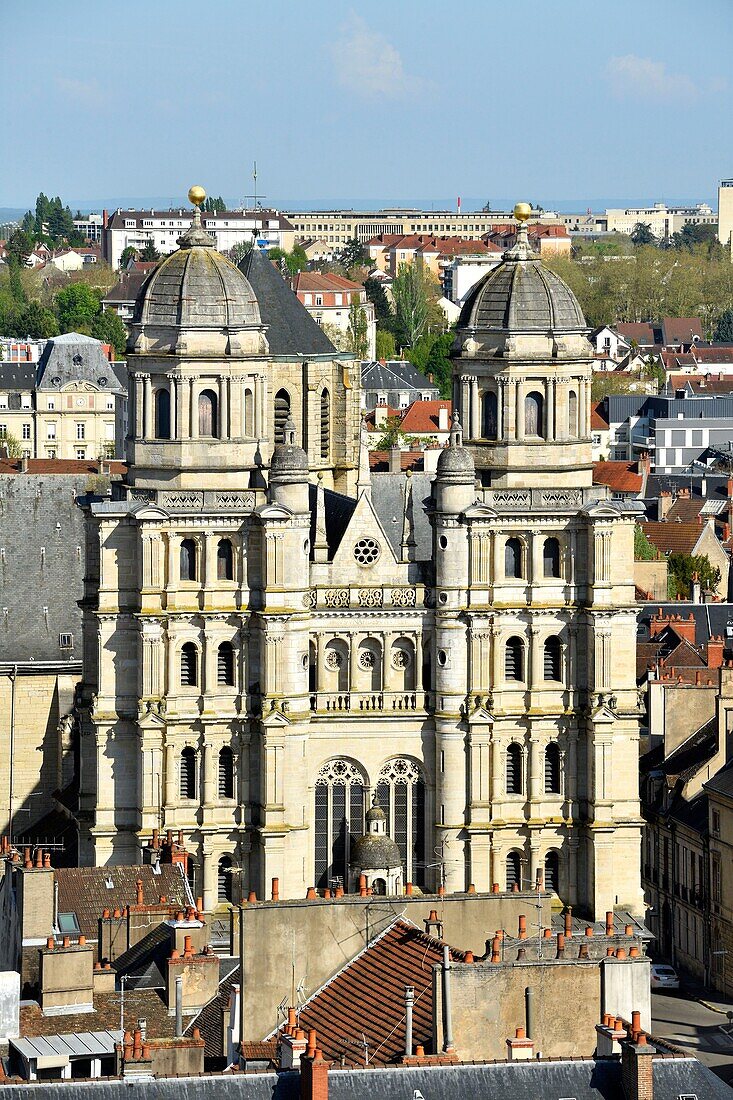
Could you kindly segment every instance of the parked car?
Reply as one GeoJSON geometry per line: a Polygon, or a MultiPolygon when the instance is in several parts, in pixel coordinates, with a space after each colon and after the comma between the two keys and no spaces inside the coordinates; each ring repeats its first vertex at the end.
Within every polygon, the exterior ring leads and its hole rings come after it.
{"type": "Polygon", "coordinates": [[[679,976],[673,967],[667,964],[657,963],[652,963],[650,970],[650,979],[651,989],[659,992],[672,991],[678,991],[680,987],[679,976]]]}

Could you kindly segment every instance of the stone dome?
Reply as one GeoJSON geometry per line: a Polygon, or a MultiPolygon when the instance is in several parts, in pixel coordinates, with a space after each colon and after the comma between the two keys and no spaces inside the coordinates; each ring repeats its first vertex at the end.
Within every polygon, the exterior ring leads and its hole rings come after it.
{"type": "Polygon", "coordinates": [[[462,431],[457,412],[454,412],[450,435],[450,442],[442,451],[437,461],[436,474],[441,480],[449,480],[473,483],[475,474],[475,466],[473,458],[469,450],[462,445],[462,431]]]}
{"type": "Polygon", "coordinates": [[[350,862],[352,867],[358,872],[385,870],[391,870],[401,867],[401,857],[397,843],[387,835],[378,835],[368,833],[359,838],[354,847],[350,862]]]}
{"type": "Polygon", "coordinates": [[[525,226],[520,226],[517,245],[504,254],[503,262],[487,274],[472,290],[464,303],[458,323],[458,328],[473,328],[479,331],[494,331],[509,333],[586,332],[588,327],[581,308],[574,294],[561,278],[543,265],[540,259],[529,247],[525,226]]]}
{"type": "Polygon", "coordinates": [[[275,446],[272,455],[270,466],[271,476],[279,477],[294,474],[308,474],[308,457],[304,449],[295,443],[295,424],[289,417],[284,426],[284,442],[275,446]]]}

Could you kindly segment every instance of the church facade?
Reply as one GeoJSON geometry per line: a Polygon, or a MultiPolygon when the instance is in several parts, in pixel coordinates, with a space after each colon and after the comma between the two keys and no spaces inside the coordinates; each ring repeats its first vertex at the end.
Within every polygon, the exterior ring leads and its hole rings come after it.
{"type": "Polygon", "coordinates": [[[402,861],[399,882],[449,890],[532,887],[540,880],[567,902],[597,916],[616,904],[642,912],[634,596],[632,573],[634,517],[592,486],[589,420],[591,356],[583,316],[572,294],[530,251],[522,226],[517,245],[477,287],[460,316],[454,368],[456,418],[435,478],[371,475],[359,425],[359,366],[307,334],[288,346],[300,323],[263,257],[248,257],[241,272],[216,253],[196,215],[177,252],[162,260],[140,292],[128,357],[132,393],[127,482],[116,499],[88,505],[83,682],[77,705],[81,750],[79,821],[82,858],[101,864],[138,861],[155,828],[183,831],[195,887],[207,910],[255,890],[261,898],[277,876],[282,897],[302,897],[309,886],[353,888],[358,869],[353,859],[372,802],[381,809],[402,861]]]}

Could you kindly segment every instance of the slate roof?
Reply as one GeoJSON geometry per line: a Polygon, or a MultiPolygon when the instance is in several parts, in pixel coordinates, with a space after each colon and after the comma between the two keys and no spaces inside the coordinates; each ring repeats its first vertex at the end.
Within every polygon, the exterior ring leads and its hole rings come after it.
{"type": "Polygon", "coordinates": [[[96,387],[119,393],[127,393],[128,378],[126,364],[110,362],[102,350],[103,346],[101,342],[85,335],[72,332],[50,339],[46,344],[40,356],[37,366],[37,389],[42,390],[58,390],[78,379],[87,380],[96,387]]]}
{"type": "Polygon", "coordinates": [[[433,390],[437,393],[438,387],[433,383],[412,364],[407,360],[390,360],[385,362],[377,361],[362,364],[362,389],[383,390],[413,389],[423,391],[433,390]]]}
{"type": "Polygon", "coordinates": [[[104,304],[121,303],[134,303],[147,276],[147,271],[132,270],[124,273],[119,280],[104,296],[102,300],[104,304]]]}
{"type": "Polygon", "coordinates": [[[273,264],[259,248],[252,248],[238,266],[251,285],[258,303],[262,323],[268,326],[266,336],[271,354],[277,356],[337,355],[336,350],[331,342],[285,282],[273,264]]]}
{"type": "MultiPolygon", "coordinates": [[[[191,1020],[185,1033],[190,1035],[194,1027],[198,1028],[205,1043],[205,1057],[207,1061],[225,1058],[223,1021],[227,1021],[229,999],[233,986],[240,982],[240,966],[238,958],[220,959],[221,972],[218,991],[215,997],[191,1020]]],[[[249,1044],[250,1047],[259,1046],[271,1048],[271,1044],[267,1043],[261,1044],[249,1044]]],[[[254,1060],[258,1053],[250,1051],[248,1056],[254,1060]]]]}
{"type": "Polygon", "coordinates": [[[16,391],[29,392],[35,388],[36,380],[36,364],[13,361],[8,362],[0,361],[0,391],[16,391]]]}
{"type": "MultiPolygon", "coordinates": [[[[47,1016],[43,1015],[38,1004],[26,1002],[20,1006],[20,1033],[28,1038],[44,1035],[79,1033],[95,1030],[99,1031],[119,1028],[120,1018],[120,991],[96,994],[93,999],[93,1012],[85,1012],[47,1016]]],[[[139,1018],[147,1019],[147,1033],[150,1038],[172,1038],[175,1034],[175,1017],[168,1015],[167,1005],[158,989],[126,989],[124,1001],[125,1023],[128,1029],[139,1018]]],[[[184,1015],[184,1025],[189,1023],[190,1013],[184,1015]]]]}
{"type": "MultiPolygon", "coordinates": [[[[404,474],[377,473],[372,475],[372,487],[371,498],[374,509],[395,552],[399,557],[400,551],[404,505],[403,498],[404,474]]],[[[429,562],[432,558],[432,532],[426,508],[431,499],[431,488],[433,475],[417,472],[412,477],[414,535],[415,539],[415,561],[429,562]]]]}
{"type": "MultiPolygon", "coordinates": [[[[342,539],[357,503],[355,499],[331,490],[324,490],[324,501],[326,524],[326,537],[329,549],[329,560],[331,560],[342,539]]],[[[311,521],[310,542],[313,549],[316,536],[316,507],[317,487],[310,482],[309,487],[309,501],[311,521]]]]}
{"type": "Polygon", "coordinates": [[[561,278],[536,259],[507,259],[492,270],[471,289],[465,299],[458,322],[458,329],[471,326],[481,331],[519,332],[584,331],[588,328],[582,310],[573,292],[561,278]]]}
{"type": "Polygon", "coordinates": [[[165,895],[170,904],[191,905],[195,903],[186,880],[178,865],[161,863],[158,874],[154,873],[152,865],[68,868],[56,868],[55,875],[58,886],[58,904],[60,912],[72,911],[76,913],[82,934],[96,941],[98,934],[98,921],[104,909],[136,904],[137,890],[136,883],[139,878],[143,883],[143,905],[159,904],[160,895],[165,895]],[[105,885],[108,878],[114,883],[111,889],[105,885]]]}
{"type": "Polygon", "coordinates": [[[667,616],[680,615],[686,620],[691,614],[695,621],[696,634],[695,641],[697,646],[706,645],[712,635],[722,635],[729,647],[733,641],[733,604],[721,602],[698,604],[682,601],[671,601],[665,602],[653,601],[639,607],[637,614],[638,629],[637,640],[648,640],[649,636],[648,632],[650,619],[660,613],[667,616]]]}
{"type": "Polygon", "coordinates": [[[705,790],[733,799],[733,761],[718,771],[712,778],[705,783],[705,790]]]}

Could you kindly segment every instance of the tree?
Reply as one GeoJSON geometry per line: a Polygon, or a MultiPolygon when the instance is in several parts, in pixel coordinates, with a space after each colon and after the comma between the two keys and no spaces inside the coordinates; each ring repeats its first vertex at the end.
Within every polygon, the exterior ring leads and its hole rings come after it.
{"type": "Polygon", "coordinates": [[[416,441],[415,437],[405,435],[401,429],[401,419],[399,415],[393,415],[386,418],[383,427],[383,433],[373,449],[380,451],[389,451],[392,447],[406,444],[409,446],[413,445],[416,441]]]}
{"type": "Polygon", "coordinates": [[[357,299],[353,298],[350,305],[349,312],[348,349],[358,360],[365,360],[368,355],[368,324],[366,312],[357,299]]]}
{"type": "Polygon", "coordinates": [[[151,262],[156,261],[161,257],[158,251],[155,247],[154,242],[151,238],[147,240],[145,245],[139,255],[140,260],[144,262],[151,262]]]}
{"type": "Polygon", "coordinates": [[[201,209],[206,213],[221,213],[226,211],[227,207],[222,197],[220,196],[216,198],[208,195],[201,209]]]}
{"type": "Polygon", "coordinates": [[[61,331],[65,332],[76,331],[90,335],[93,322],[101,311],[100,298],[100,293],[84,283],[73,283],[56,294],[54,301],[61,331]]]}
{"type": "Polygon", "coordinates": [[[709,248],[715,243],[720,244],[717,238],[717,229],[715,225],[686,223],[681,230],[673,234],[671,240],[672,248],[692,250],[699,245],[703,245],[709,248]]]}
{"type": "Polygon", "coordinates": [[[269,259],[275,261],[281,269],[283,264],[291,276],[306,268],[308,263],[307,256],[302,246],[296,245],[291,253],[289,253],[277,246],[268,250],[267,254],[269,259]]]}
{"type": "Polygon", "coordinates": [[[124,358],[127,344],[127,329],[115,310],[102,310],[93,320],[91,326],[91,334],[94,338],[111,345],[114,350],[116,358],[124,358]]]}
{"type": "Polygon", "coordinates": [[[658,551],[649,540],[640,525],[636,524],[634,530],[634,560],[648,561],[655,560],[658,555],[658,551]]]}
{"type": "Polygon", "coordinates": [[[720,581],[720,569],[712,566],[707,555],[690,555],[677,552],[670,554],[668,558],[669,577],[668,582],[668,594],[672,600],[678,595],[686,600],[690,595],[693,578],[693,573],[697,575],[703,590],[714,591],[720,581]]]}
{"type": "Polygon", "coordinates": [[[634,227],[631,233],[631,240],[634,246],[650,245],[655,244],[657,239],[652,231],[651,224],[644,222],[637,222],[634,227]]]}
{"type": "Polygon", "coordinates": [[[15,436],[10,433],[6,433],[0,440],[0,445],[4,445],[6,449],[8,458],[17,459],[22,457],[22,447],[20,442],[15,436]]]}
{"type": "Polygon", "coordinates": [[[374,306],[377,326],[383,330],[391,332],[394,324],[394,313],[383,285],[379,280],[372,278],[367,278],[363,285],[368,299],[374,306]]]}
{"type": "Polygon", "coordinates": [[[397,336],[405,345],[413,346],[423,333],[427,319],[429,301],[428,284],[420,264],[400,264],[396,277],[393,281],[392,289],[395,305],[397,336]]]}
{"type": "Polygon", "coordinates": [[[137,255],[137,251],[133,246],[129,245],[122,250],[119,265],[120,269],[126,269],[130,261],[136,259],[137,255]]]}
{"type": "Polygon", "coordinates": [[[22,309],[18,311],[16,321],[17,337],[28,336],[34,339],[46,339],[58,335],[59,331],[57,319],[53,311],[43,307],[39,301],[31,301],[22,309]]]}
{"type": "Polygon", "coordinates": [[[631,383],[628,376],[612,372],[594,372],[591,385],[591,399],[595,403],[610,395],[631,393],[631,383]]]}
{"type": "Polygon", "coordinates": [[[252,250],[255,242],[251,239],[239,242],[232,246],[225,255],[228,257],[233,264],[238,265],[252,250]]]}
{"type": "Polygon", "coordinates": [[[346,269],[366,265],[369,261],[368,253],[358,238],[351,238],[337,254],[336,258],[346,269]]]}
{"type": "Polygon", "coordinates": [[[9,261],[18,265],[23,265],[33,249],[33,240],[23,229],[16,229],[11,235],[6,244],[6,251],[9,261]]]}
{"type": "Polygon", "coordinates": [[[718,342],[729,343],[733,342],[733,308],[727,308],[721,314],[716,325],[714,335],[714,340],[718,342]]]}
{"type": "Polygon", "coordinates": [[[442,398],[450,399],[452,391],[452,365],[449,355],[454,339],[454,333],[450,331],[436,337],[433,343],[428,356],[425,369],[428,375],[432,374],[442,398]]]}
{"type": "Polygon", "coordinates": [[[396,354],[396,350],[394,337],[391,332],[377,329],[376,334],[376,358],[379,360],[390,360],[395,358],[396,354]]]}

